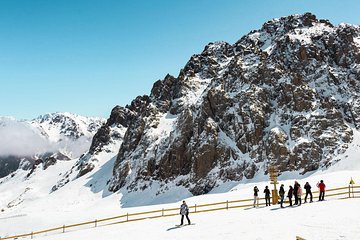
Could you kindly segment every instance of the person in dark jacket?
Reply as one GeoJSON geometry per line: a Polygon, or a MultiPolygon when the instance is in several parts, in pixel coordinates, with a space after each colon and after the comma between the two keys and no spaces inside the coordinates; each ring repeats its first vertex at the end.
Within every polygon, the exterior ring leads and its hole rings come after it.
{"type": "Polygon", "coordinates": [[[279,190],[280,202],[281,208],[285,208],[283,206],[284,199],[285,197],[285,193],[284,186],[282,183],[279,190]]]}
{"type": "Polygon", "coordinates": [[[320,182],[320,183],[317,184],[317,186],[319,189],[320,194],[319,195],[319,201],[323,201],[324,200],[325,190],[326,185],[324,183],[322,179],[320,182]]]}
{"type": "Polygon", "coordinates": [[[191,223],[189,217],[188,218],[189,213],[189,209],[185,201],[183,201],[183,203],[180,208],[181,220],[181,224],[179,225],[183,225],[184,216],[186,216],[189,226],[191,223]]]}
{"type": "Polygon", "coordinates": [[[289,186],[289,190],[287,196],[289,199],[289,203],[290,205],[288,206],[292,206],[292,201],[293,191],[293,187],[291,186],[289,186]]]}
{"type": "Polygon", "coordinates": [[[253,205],[255,209],[256,205],[258,205],[258,194],[259,190],[256,185],[254,188],[254,201],[253,205]]]}
{"type": "Polygon", "coordinates": [[[297,192],[298,194],[298,189],[300,185],[299,184],[297,181],[295,181],[293,189],[293,193],[294,197],[295,200],[294,205],[298,205],[298,196],[297,192]]]}
{"type": "Polygon", "coordinates": [[[305,191],[306,189],[306,193],[304,201],[306,204],[307,200],[308,194],[310,197],[310,203],[313,202],[313,198],[311,190],[311,186],[307,181],[305,185],[304,186],[305,191]]]}
{"type": "Polygon", "coordinates": [[[270,202],[270,189],[269,191],[268,186],[266,186],[264,192],[265,194],[266,206],[270,206],[271,205],[270,202]]]}

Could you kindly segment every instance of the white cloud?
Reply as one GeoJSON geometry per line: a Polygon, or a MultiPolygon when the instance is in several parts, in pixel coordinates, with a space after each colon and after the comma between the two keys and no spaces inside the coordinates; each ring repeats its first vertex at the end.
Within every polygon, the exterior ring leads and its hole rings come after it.
{"type": "Polygon", "coordinates": [[[7,155],[24,156],[33,155],[36,153],[47,151],[45,150],[50,147],[48,142],[45,137],[42,137],[40,133],[35,130],[31,125],[25,122],[20,122],[10,118],[0,118],[1,125],[0,126],[0,155],[7,155]]]}
{"type": "Polygon", "coordinates": [[[22,122],[11,118],[0,118],[0,156],[6,156],[10,155],[19,156],[31,156],[47,152],[55,152],[59,150],[69,154],[73,157],[79,157],[83,153],[89,149],[91,142],[91,138],[81,137],[75,141],[68,138],[62,138],[62,141],[56,142],[50,142],[48,138],[42,135],[39,129],[26,122],[22,122]]]}

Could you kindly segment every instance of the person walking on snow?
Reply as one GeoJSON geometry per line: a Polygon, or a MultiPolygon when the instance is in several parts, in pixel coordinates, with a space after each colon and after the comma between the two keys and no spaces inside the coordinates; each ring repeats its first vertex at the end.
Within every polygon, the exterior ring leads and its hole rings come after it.
{"type": "Polygon", "coordinates": [[[283,206],[284,199],[285,197],[285,193],[284,186],[282,183],[279,190],[280,202],[281,208],[285,208],[283,206]]]}
{"type": "Polygon", "coordinates": [[[319,201],[323,201],[324,200],[325,190],[326,185],[324,183],[322,179],[320,182],[320,183],[317,184],[317,186],[319,189],[320,194],[319,195],[319,201]]]}
{"type": "Polygon", "coordinates": [[[188,218],[189,213],[189,209],[185,201],[183,201],[183,203],[180,208],[181,220],[181,224],[179,225],[183,225],[184,216],[186,216],[189,226],[191,223],[189,217],[188,218]]]}
{"type": "Polygon", "coordinates": [[[258,205],[258,194],[259,190],[256,185],[254,188],[254,201],[253,205],[255,209],[256,205],[258,205]]]}
{"type": "Polygon", "coordinates": [[[306,204],[307,200],[308,195],[310,195],[310,203],[313,202],[313,198],[311,190],[311,186],[307,181],[305,185],[304,186],[305,191],[306,189],[306,193],[304,201],[306,204]]]}
{"type": "Polygon", "coordinates": [[[266,206],[270,206],[271,205],[270,202],[270,189],[269,191],[268,186],[266,186],[264,192],[265,194],[266,206]]]}
{"type": "Polygon", "coordinates": [[[298,205],[298,194],[297,194],[299,186],[300,186],[298,182],[296,181],[295,181],[293,189],[293,193],[295,200],[294,205],[298,205]]]}
{"type": "Polygon", "coordinates": [[[293,191],[293,187],[291,186],[289,186],[289,189],[287,197],[289,198],[289,203],[290,205],[288,206],[292,206],[292,201],[293,191]]]}
{"type": "Polygon", "coordinates": [[[302,189],[300,185],[299,183],[298,188],[297,194],[298,198],[298,204],[300,207],[301,203],[302,191],[302,189]]]}

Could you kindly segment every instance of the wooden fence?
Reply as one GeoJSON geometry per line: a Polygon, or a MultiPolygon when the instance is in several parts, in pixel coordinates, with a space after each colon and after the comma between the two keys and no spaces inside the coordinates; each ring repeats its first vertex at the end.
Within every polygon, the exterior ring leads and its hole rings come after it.
{"type": "MultiPolygon", "coordinates": [[[[165,208],[157,210],[144,212],[129,213],[117,216],[101,219],[74,224],[61,226],[53,228],[19,235],[0,237],[0,240],[11,239],[17,239],[26,237],[30,237],[31,239],[37,235],[52,233],[64,233],[67,231],[74,231],[82,227],[86,226],[86,228],[125,223],[130,222],[139,221],[147,219],[151,219],[174,216],[179,216],[179,208],[175,208],[163,209],[165,208]]],[[[204,204],[189,206],[190,213],[199,213],[232,209],[237,208],[242,208],[253,207],[253,203],[254,199],[244,199],[242,200],[238,200],[226,201],[204,204]]],[[[325,195],[326,199],[337,199],[360,198],[360,186],[356,186],[348,185],[350,186],[331,189],[326,189],[325,195]]],[[[258,206],[266,205],[265,204],[264,198],[259,198],[258,206]]],[[[319,191],[315,191],[312,196],[315,200],[318,198],[319,191]]]]}

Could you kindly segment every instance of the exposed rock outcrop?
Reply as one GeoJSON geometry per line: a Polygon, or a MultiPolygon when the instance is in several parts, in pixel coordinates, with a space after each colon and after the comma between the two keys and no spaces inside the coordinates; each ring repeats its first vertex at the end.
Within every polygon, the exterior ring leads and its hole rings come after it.
{"type": "MultiPolygon", "coordinates": [[[[360,84],[360,26],[348,25],[333,26],[328,20],[318,20],[313,14],[308,13],[301,15],[295,15],[269,21],[259,30],[250,32],[233,45],[223,42],[209,43],[201,54],[193,55],[177,78],[169,75],[163,80],[155,83],[150,95],[136,98],[125,112],[132,114],[119,119],[131,119],[128,121],[116,120],[127,127],[115,164],[109,189],[114,192],[123,187],[130,191],[145,189],[151,186],[152,182],[158,182],[165,188],[166,183],[170,181],[187,188],[194,194],[200,194],[208,192],[219,183],[231,180],[238,181],[245,178],[253,178],[257,172],[264,171],[268,163],[276,164],[281,171],[297,171],[304,173],[331,165],[337,161],[337,156],[346,150],[353,137],[353,128],[360,128],[360,100],[359,96],[360,84]]],[[[99,133],[99,135],[110,136],[106,129],[99,133]]],[[[109,138],[97,141],[106,143],[109,138]]]]}

